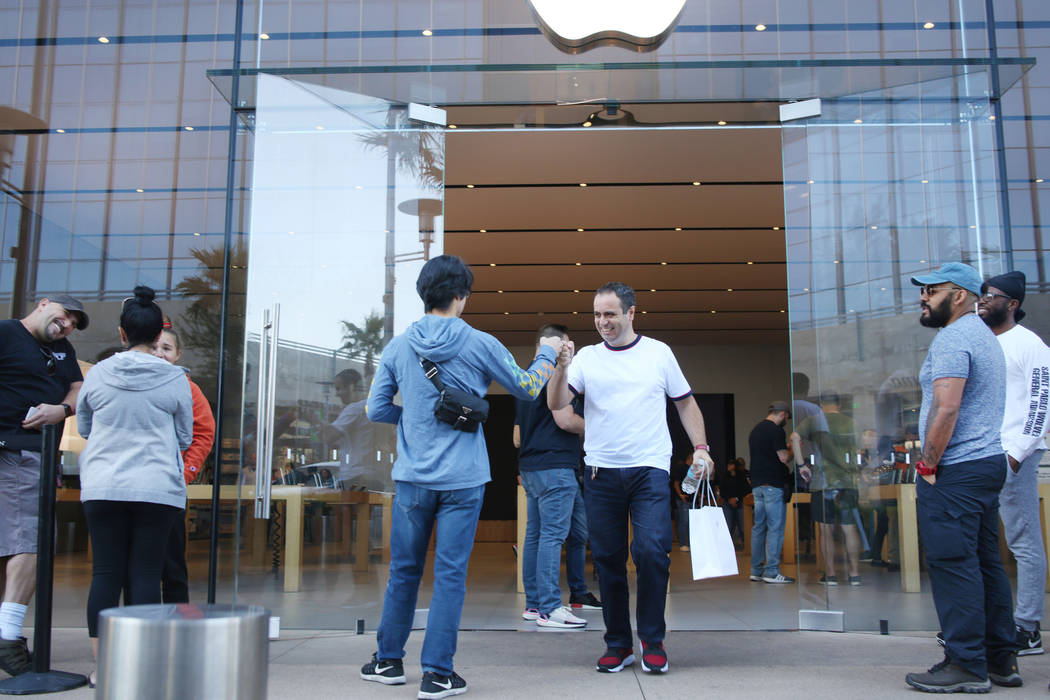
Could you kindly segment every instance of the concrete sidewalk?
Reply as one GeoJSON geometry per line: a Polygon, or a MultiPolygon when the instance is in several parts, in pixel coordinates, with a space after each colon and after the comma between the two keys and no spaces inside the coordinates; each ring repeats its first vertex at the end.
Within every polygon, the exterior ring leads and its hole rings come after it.
{"type": "MultiPolygon", "coordinates": [[[[642,672],[637,664],[619,674],[598,674],[593,665],[604,648],[600,632],[539,630],[532,632],[465,631],[460,634],[455,670],[468,681],[468,697],[506,700],[548,698],[598,698],[602,700],[707,697],[835,699],[854,698],[921,698],[902,681],[908,671],[922,671],[940,660],[941,652],[931,634],[914,636],[807,632],[673,632],[666,641],[671,671],[656,677],[642,672]]],[[[419,630],[411,635],[406,658],[407,685],[389,687],[359,680],[359,670],[375,649],[374,633],[362,635],[339,632],[286,631],[270,645],[269,697],[275,699],[415,698],[421,676],[418,660],[423,634],[419,630]]],[[[93,667],[85,629],[55,629],[52,668],[85,673],[93,667]]],[[[1050,677],[1050,654],[1021,658],[1020,669],[1026,685],[1018,690],[994,687],[991,692],[1017,698],[1047,696],[1050,677]]],[[[91,698],[94,692],[86,687],[64,694],[70,698],[91,698]]]]}

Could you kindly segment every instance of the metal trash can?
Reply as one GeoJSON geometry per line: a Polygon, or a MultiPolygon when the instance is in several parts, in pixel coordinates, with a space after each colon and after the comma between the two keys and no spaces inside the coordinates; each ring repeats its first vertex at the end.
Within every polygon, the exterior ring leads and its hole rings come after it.
{"type": "Polygon", "coordinates": [[[153,700],[234,700],[264,700],[267,696],[269,611],[261,606],[158,604],[112,608],[101,612],[99,623],[99,650],[96,698],[119,700],[146,698],[153,700]]]}

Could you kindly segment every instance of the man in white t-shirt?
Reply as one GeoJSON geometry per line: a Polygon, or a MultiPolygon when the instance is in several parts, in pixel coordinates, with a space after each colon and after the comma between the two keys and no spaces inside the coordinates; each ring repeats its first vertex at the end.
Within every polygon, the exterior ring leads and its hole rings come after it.
{"type": "Polygon", "coordinates": [[[1047,565],[1041,532],[1037,472],[1045,448],[1048,402],[1050,398],[1050,350],[1036,334],[1017,323],[1026,315],[1020,307],[1025,295],[1025,275],[1015,270],[990,279],[982,285],[979,303],[979,315],[997,337],[1006,359],[1006,404],[1000,437],[1010,465],[999,497],[1000,513],[1008,545],[1017,562],[1017,592],[1014,619],[1017,630],[1018,655],[1043,654],[1039,625],[1044,611],[1047,565]]]}
{"type": "Polygon", "coordinates": [[[598,672],[617,672],[634,662],[626,563],[628,551],[628,517],[635,536],[629,547],[637,570],[637,627],[642,646],[641,663],[646,672],[666,672],[669,666],[663,644],[666,628],[664,616],[672,536],[668,484],[672,444],[666,420],[666,397],[673,399],[686,431],[695,446],[693,469],[709,472],[713,465],[708,449],[703,417],[674,355],[666,344],[634,332],[635,291],[626,284],[611,281],[598,289],[594,299],[594,324],[604,342],[583,348],[573,359],[571,342],[564,344],[548,389],[548,404],[552,412],[566,407],[574,394],[583,396],[587,426],[584,443],[586,468],[584,493],[592,551],[599,575],[607,650],[597,663],[598,672]]]}

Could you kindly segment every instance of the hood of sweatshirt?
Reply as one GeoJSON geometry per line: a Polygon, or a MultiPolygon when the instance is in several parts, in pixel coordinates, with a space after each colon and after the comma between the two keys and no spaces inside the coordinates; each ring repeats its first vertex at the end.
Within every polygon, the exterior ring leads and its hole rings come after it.
{"type": "Polygon", "coordinates": [[[161,358],[145,353],[134,351],[125,351],[112,356],[100,363],[91,370],[92,373],[98,372],[104,383],[123,390],[136,391],[151,390],[187,376],[186,372],[180,367],[173,365],[161,358]]]}
{"type": "Polygon", "coordinates": [[[411,324],[406,333],[409,344],[417,355],[437,363],[447,360],[459,354],[471,333],[471,327],[460,318],[449,318],[426,313],[422,318],[411,324]]]}

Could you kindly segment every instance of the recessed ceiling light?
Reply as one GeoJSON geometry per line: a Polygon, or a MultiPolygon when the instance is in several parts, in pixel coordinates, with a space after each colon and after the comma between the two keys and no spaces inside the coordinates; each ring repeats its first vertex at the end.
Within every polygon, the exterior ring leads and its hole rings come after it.
{"type": "Polygon", "coordinates": [[[505,311],[504,313],[503,311],[504,315],[509,315],[510,312],[505,311]]]}
{"type": "Polygon", "coordinates": [[[854,120],[853,123],[858,124],[862,124],[863,122],[863,120],[859,118],[858,118],[854,120]]]}
{"type": "Polygon", "coordinates": [[[496,263],[489,263],[490,268],[491,267],[495,267],[496,265],[496,263]]]}
{"type": "Polygon", "coordinates": [[[836,264],[840,264],[840,260],[836,260],[838,259],[832,261],[834,262],[832,263],[836,264]]]}
{"type": "Polygon", "coordinates": [[[497,292],[501,294],[504,293],[504,290],[497,290],[497,292]]]}
{"type": "Polygon", "coordinates": [[[766,25],[760,23],[760,24],[755,25],[755,30],[758,31],[764,31],[768,28],[767,27],[766,25]]]}
{"type": "Polygon", "coordinates": [[[191,126],[187,125],[188,126],[184,126],[184,130],[189,131],[193,131],[195,127],[191,126]]]}
{"type": "Polygon", "coordinates": [[[574,293],[578,293],[581,291],[578,289],[574,289],[573,291],[574,293]]]}
{"type": "Polygon", "coordinates": [[[485,229],[479,229],[479,232],[482,233],[487,233],[487,230],[485,229]]]}
{"type": "Polygon", "coordinates": [[[193,235],[195,236],[199,236],[202,235],[198,232],[193,232],[193,235]]]}
{"type": "Polygon", "coordinates": [[[577,232],[584,232],[584,229],[582,228],[577,228],[577,232]]]}
{"type": "Polygon", "coordinates": [[[668,263],[666,261],[662,261],[659,263],[663,266],[666,266],[668,263]]]}
{"type": "Polygon", "coordinates": [[[678,231],[682,231],[682,229],[681,227],[677,227],[673,230],[678,231]]]}
{"type": "Polygon", "coordinates": [[[144,189],[140,188],[136,188],[136,192],[139,193],[143,193],[144,191],[144,189]]]}
{"type": "Polygon", "coordinates": [[[807,184],[814,184],[814,180],[810,179],[808,181],[807,179],[807,184]]]}
{"type": "Polygon", "coordinates": [[[726,292],[732,292],[733,290],[733,288],[727,288],[726,292]]]}
{"type": "Polygon", "coordinates": [[[315,128],[315,130],[324,130],[325,127],[321,125],[316,125],[315,128]]]}
{"type": "Polygon", "coordinates": [[[715,310],[710,310],[711,315],[712,314],[716,314],[718,312],[715,310]]]}
{"type": "Polygon", "coordinates": [[[266,33],[260,33],[258,37],[262,40],[266,40],[270,39],[270,35],[266,33]]]}
{"type": "Polygon", "coordinates": [[[98,39],[97,39],[99,43],[106,44],[110,43],[110,39],[108,37],[104,36],[99,36],[98,39]]]}
{"type": "Polygon", "coordinates": [[[919,262],[924,264],[928,262],[924,259],[920,260],[919,262]]]}
{"type": "Polygon", "coordinates": [[[754,264],[753,261],[747,261],[746,265],[752,265],[754,264]]]}
{"type": "Polygon", "coordinates": [[[588,186],[587,183],[580,183],[579,186],[582,187],[586,187],[588,186]]]}
{"type": "Polygon", "coordinates": [[[786,312],[783,308],[782,310],[781,308],[780,313],[784,313],[786,312]]]}
{"type": "Polygon", "coordinates": [[[803,291],[808,291],[806,292],[810,291],[809,288],[803,288],[803,291]]]}
{"type": "Polygon", "coordinates": [[[878,228],[878,226],[876,225],[872,225],[871,228],[873,230],[877,230],[878,228]]]}
{"type": "Polygon", "coordinates": [[[931,29],[935,27],[935,23],[928,21],[924,23],[923,28],[926,29],[931,29]]]}
{"type": "Polygon", "coordinates": [[[66,133],[64,129],[57,129],[56,132],[62,134],[66,133]]]}
{"type": "Polygon", "coordinates": [[[572,314],[574,315],[578,315],[578,311],[573,311],[572,314]]]}
{"type": "Polygon", "coordinates": [[[698,181],[693,181],[692,184],[694,186],[700,186],[702,182],[698,181]]]}
{"type": "Polygon", "coordinates": [[[724,120],[720,120],[716,123],[720,126],[724,126],[728,123],[724,120]]]}
{"type": "Polygon", "coordinates": [[[855,312],[855,309],[849,309],[848,312],[853,313],[855,312]]]}
{"type": "Polygon", "coordinates": [[[644,310],[640,312],[643,314],[647,314],[647,311],[644,310]]]}
{"type": "Polygon", "coordinates": [[[926,179],[924,179],[920,181],[922,182],[920,183],[924,184],[928,184],[930,182],[926,179]]]}
{"type": "Polygon", "coordinates": [[[586,121],[582,123],[583,128],[584,127],[590,127],[592,126],[592,122],[590,121],[586,121]]]}
{"type": "Polygon", "coordinates": [[[995,115],[989,115],[989,120],[993,120],[993,122],[996,118],[995,115]]]}
{"type": "Polygon", "coordinates": [[[472,189],[476,186],[472,184],[469,184],[465,186],[469,189],[472,189]]]}
{"type": "Polygon", "coordinates": [[[575,266],[580,266],[583,264],[580,262],[575,262],[575,266]]]}
{"type": "Polygon", "coordinates": [[[776,231],[780,230],[780,227],[778,226],[774,226],[773,225],[772,230],[776,231]]]}
{"type": "Polygon", "coordinates": [[[969,229],[975,229],[978,227],[975,225],[970,225],[969,229]]]}
{"type": "Polygon", "coordinates": [[[656,292],[656,289],[652,288],[648,291],[652,292],[656,292]]]}
{"type": "Polygon", "coordinates": [[[355,188],[355,190],[362,190],[363,188],[364,187],[360,185],[356,185],[355,188]]]}
{"type": "Polygon", "coordinates": [[[880,291],[887,291],[887,289],[886,287],[882,287],[881,286],[880,291]]]}
{"type": "Polygon", "coordinates": [[[428,29],[424,29],[423,31],[422,29],[422,35],[428,37],[432,36],[433,34],[432,30],[428,29]]]}
{"type": "Polygon", "coordinates": [[[459,127],[455,124],[449,124],[448,127],[450,129],[456,129],[459,127]]]}
{"type": "Polygon", "coordinates": [[[1037,183],[1042,183],[1044,182],[1044,178],[1038,178],[1034,180],[1037,183]]]}

